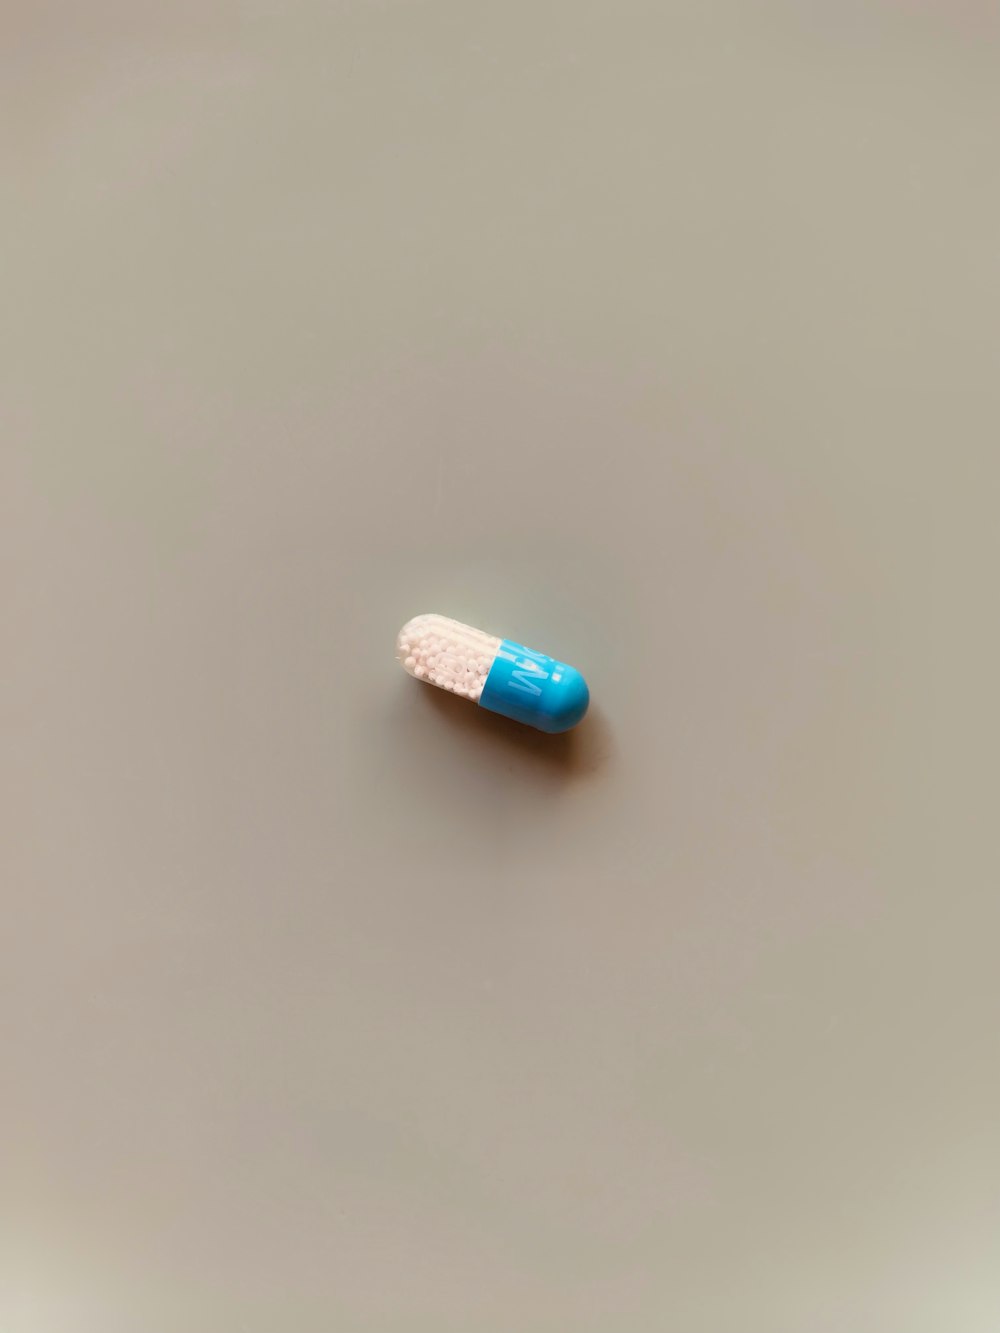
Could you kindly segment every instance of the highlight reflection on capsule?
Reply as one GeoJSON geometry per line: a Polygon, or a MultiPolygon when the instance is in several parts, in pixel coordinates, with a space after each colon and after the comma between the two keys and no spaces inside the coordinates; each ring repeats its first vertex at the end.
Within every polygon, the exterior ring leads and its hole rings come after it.
{"type": "Polygon", "coordinates": [[[583,676],[575,668],[507,639],[501,639],[438,614],[423,614],[407,622],[398,635],[396,649],[398,659],[410,675],[472,701],[483,707],[550,734],[567,731],[583,719],[589,704],[589,689],[583,676]]]}

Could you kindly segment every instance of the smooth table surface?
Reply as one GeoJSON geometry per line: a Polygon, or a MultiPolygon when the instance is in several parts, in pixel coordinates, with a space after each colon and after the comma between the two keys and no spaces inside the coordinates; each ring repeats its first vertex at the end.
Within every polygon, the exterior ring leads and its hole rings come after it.
{"type": "Polygon", "coordinates": [[[1000,28],[988,5],[504,0],[12,2],[0,22],[5,111],[0,130],[0,539],[3,551],[0,1328],[17,1333],[992,1333],[1000,1326],[1000,1169],[998,1032],[995,697],[1000,28]],[[591,680],[594,713],[576,734],[549,740],[417,685],[393,661],[395,631],[418,611],[441,611],[577,664],[591,680]]]}

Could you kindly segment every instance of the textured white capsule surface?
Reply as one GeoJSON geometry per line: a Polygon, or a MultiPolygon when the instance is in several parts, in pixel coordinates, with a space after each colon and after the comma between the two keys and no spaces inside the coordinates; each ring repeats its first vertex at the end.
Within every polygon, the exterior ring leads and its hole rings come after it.
{"type": "Polygon", "coordinates": [[[398,659],[410,675],[477,702],[501,644],[502,639],[438,614],[423,614],[407,622],[397,636],[396,653],[398,659]]]}

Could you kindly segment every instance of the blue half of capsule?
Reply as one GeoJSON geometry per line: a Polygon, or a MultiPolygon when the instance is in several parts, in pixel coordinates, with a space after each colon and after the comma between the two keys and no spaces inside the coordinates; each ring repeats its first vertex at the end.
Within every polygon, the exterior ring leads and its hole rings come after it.
{"type": "Polygon", "coordinates": [[[573,667],[506,639],[501,643],[478,700],[481,707],[548,733],[561,733],[577,725],[586,714],[589,703],[589,689],[583,675],[573,667]]]}

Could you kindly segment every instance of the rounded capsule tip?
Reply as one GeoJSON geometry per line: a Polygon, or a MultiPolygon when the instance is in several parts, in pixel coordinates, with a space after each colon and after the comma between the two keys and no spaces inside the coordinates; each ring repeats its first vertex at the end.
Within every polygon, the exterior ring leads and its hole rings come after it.
{"type": "Polygon", "coordinates": [[[558,680],[553,679],[547,692],[544,711],[536,724],[539,728],[552,734],[568,731],[582,721],[588,709],[590,698],[589,688],[583,675],[575,668],[563,665],[558,680]]]}

